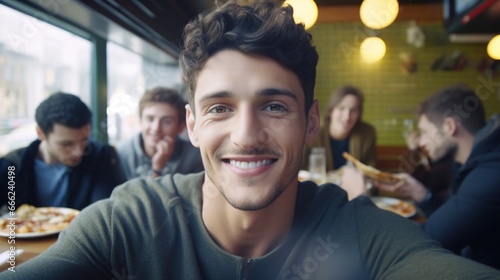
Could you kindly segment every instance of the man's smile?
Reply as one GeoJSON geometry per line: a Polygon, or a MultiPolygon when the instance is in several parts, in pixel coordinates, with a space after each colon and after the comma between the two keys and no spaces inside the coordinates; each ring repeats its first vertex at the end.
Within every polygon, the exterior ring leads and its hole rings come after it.
{"type": "Polygon", "coordinates": [[[254,161],[243,161],[229,160],[230,165],[243,169],[251,169],[255,168],[272,163],[274,161],[269,159],[270,160],[254,161]]]}

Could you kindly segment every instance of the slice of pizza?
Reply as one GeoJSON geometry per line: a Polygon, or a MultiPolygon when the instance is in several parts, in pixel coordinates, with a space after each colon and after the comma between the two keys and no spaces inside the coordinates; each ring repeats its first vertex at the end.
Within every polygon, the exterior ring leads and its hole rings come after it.
{"type": "Polygon", "coordinates": [[[16,215],[14,216],[15,220],[4,218],[0,219],[0,233],[8,233],[12,230],[11,221],[15,221],[15,233],[31,233],[48,232],[59,231],[68,226],[75,217],[79,214],[78,210],[66,208],[54,207],[42,207],[38,208],[31,205],[23,204],[15,211],[16,215]]]}
{"type": "Polygon", "coordinates": [[[345,151],[342,156],[347,160],[351,162],[368,177],[380,182],[388,184],[393,184],[403,180],[405,179],[396,176],[396,175],[389,173],[381,171],[375,168],[362,163],[362,162],[357,159],[345,151]]]}

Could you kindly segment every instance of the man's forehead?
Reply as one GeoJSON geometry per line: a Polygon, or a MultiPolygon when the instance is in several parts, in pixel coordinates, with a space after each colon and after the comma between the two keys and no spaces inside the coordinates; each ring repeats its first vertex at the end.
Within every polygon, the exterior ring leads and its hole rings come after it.
{"type": "Polygon", "coordinates": [[[426,115],[421,115],[418,119],[418,128],[422,130],[423,129],[427,129],[432,127],[436,127],[436,125],[430,121],[426,115]]]}
{"type": "Polygon", "coordinates": [[[178,113],[177,109],[169,103],[167,102],[150,102],[145,105],[142,114],[145,115],[151,116],[160,114],[166,117],[177,117],[178,113]]]}
{"type": "Polygon", "coordinates": [[[258,96],[262,96],[270,93],[275,94],[281,92],[290,92],[294,95],[294,99],[298,99],[301,92],[304,95],[301,83],[295,73],[270,57],[253,54],[248,54],[233,50],[223,50],[211,56],[199,73],[197,77],[197,85],[194,94],[194,98],[197,103],[205,99],[205,95],[212,95],[225,92],[228,97],[236,97],[237,92],[232,92],[232,88],[245,84],[252,87],[252,91],[258,96]],[[243,79],[238,75],[239,72],[246,76],[243,79]],[[262,72],[266,72],[263,76],[262,72]]]}
{"type": "Polygon", "coordinates": [[[74,128],[66,126],[62,124],[55,123],[52,130],[48,134],[48,136],[51,136],[61,140],[68,139],[78,138],[85,139],[89,137],[90,133],[90,123],[86,124],[79,128],[74,128]]]}

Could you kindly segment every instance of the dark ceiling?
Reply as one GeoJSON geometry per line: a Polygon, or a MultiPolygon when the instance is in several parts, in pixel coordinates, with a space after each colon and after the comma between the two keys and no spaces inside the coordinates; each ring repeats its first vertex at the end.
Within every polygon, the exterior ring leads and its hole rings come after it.
{"type": "MultiPolygon", "coordinates": [[[[175,51],[180,43],[182,31],[186,23],[200,12],[204,10],[208,9],[214,5],[215,0],[133,0],[129,1],[101,0],[81,0],[85,5],[109,18],[128,29],[156,45],[162,49],[167,50],[174,51],[173,55],[176,56],[175,51]]],[[[319,6],[334,5],[361,5],[362,0],[315,0],[319,6]]],[[[399,0],[400,4],[407,3],[439,3],[443,0],[399,0]]],[[[284,0],[274,0],[279,2],[284,0]]]]}
{"type": "MultiPolygon", "coordinates": [[[[89,9],[100,14],[173,56],[177,57],[182,38],[183,27],[199,13],[210,8],[214,5],[215,0],[131,0],[127,1],[109,0],[81,0],[77,3],[81,3],[89,9]]],[[[480,14],[468,24],[469,29],[463,27],[461,21],[463,21],[462,15],[449,25],[454,27],[446,31],[450,33],[471,32],[500,32],[500,0],[474,0],[476,6],[489,6],[477,13],[480,14]],[[490,14],[483,12],[487,9],[496,12],[490,14]],[[489,18],[481,19],[486,14],[489,18]]],[[[353,5],[360,6],[363,0],[315,0],[318,6],[353,5]]],[[[443,0],[398,0],[400,4],[418,4],[443,3],[443,0]]],[[[30,0],[35,6],[40,0],[30,0]]],[[[282,2],[285,0],[273,0],[272,1],[282,2]]]]}

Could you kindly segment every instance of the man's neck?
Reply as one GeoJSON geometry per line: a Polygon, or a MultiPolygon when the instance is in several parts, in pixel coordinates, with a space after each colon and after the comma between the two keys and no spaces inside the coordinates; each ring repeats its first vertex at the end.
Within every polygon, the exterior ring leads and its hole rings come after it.
{"type": "Polygon", "coordinates": [[[203,201],[202,212],[203,220],[207,229],[214,240],[221,248],[230,253],[247,259],[260,257],[265,255],[274,249],[285,240],[292,227],[295,211],[295,204],[297,191],[297,187],[289,186],[272,204],[265,208],[257,211],[244,211],[236,209],[230,205],[213,185],[209,186],[205,183],[203,186],[203,193],[209,196],[204,195],[203,201]]]}
{"type": "Polygon", "coordinates": [[[41,160],[47,164],[52,164],[56,162],[52,157],[50,154],[48,150],[47,143],[46,141],[41,141],[40,146],[39,144],[37,157],[40,161],[41,160]]]}
{"type": "Polygon", "coordinates": [[[463,136],[459,139],[461,139],[458,143],[457,152],[455,156],[455,161],[463,165],[468,159],[472,151],[474,143],[475,137],[474,135],[467,133],[463,133],[463,136]]]}

